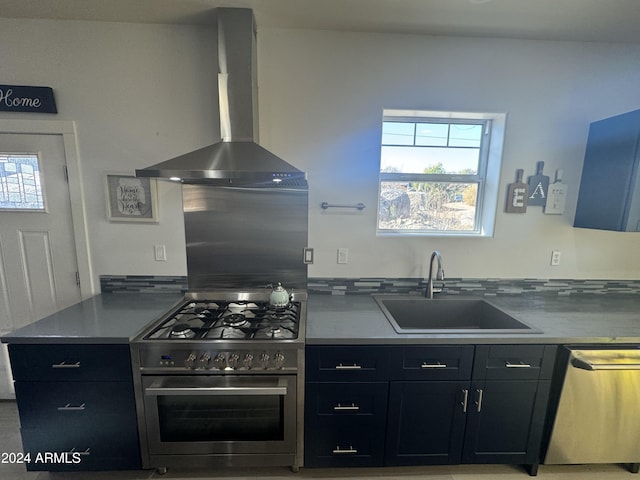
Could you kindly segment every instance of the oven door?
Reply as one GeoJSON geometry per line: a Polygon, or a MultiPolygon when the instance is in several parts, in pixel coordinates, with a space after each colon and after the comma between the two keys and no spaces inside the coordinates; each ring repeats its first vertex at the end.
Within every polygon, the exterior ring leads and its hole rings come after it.
{"type": "Polygon", "coordinates": [[[145,419],[150,454],[235,454],[296,453],[296,375],[273,376],[269,375],[246,376],[143,376],[145,419]]]}

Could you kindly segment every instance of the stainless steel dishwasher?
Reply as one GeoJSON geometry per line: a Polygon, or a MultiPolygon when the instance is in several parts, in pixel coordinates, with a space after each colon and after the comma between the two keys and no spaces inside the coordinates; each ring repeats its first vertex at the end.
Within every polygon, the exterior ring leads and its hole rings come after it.
{"type": "Polygon", "coordinates": [[[557,464],[624,463],[633,472],[637,472],[640,461],[640,350],[629,347],[618,348],[611,347],[595,349],[570,348],[564,381],[544,463],[557,464]]]}

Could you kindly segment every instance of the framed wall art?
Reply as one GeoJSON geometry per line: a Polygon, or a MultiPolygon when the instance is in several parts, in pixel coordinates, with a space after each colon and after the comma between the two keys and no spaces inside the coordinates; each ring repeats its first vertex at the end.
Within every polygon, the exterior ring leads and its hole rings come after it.
{"type": "Polygon", "coordinates": [[[136,177],[132,175],[115,173],[107,173],[105,178],[107,217],[111,222],[141,222],[158,223],[157,191],[156,178],[136,177]]]}

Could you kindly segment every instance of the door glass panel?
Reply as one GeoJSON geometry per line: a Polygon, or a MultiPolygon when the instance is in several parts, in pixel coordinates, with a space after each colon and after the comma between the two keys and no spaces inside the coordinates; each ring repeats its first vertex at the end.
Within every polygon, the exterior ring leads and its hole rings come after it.
{"type": "Polygon", "coordinates": [[[161,442],[228,441],[282,441],[284,437],[284,418],[283,397],[278,395],[202,396],[190,396],[186,395],[174,396],[166,395],[157,398],[161,442]]]}
{"type": "Polygon", "coordinates": [[[34,154],[18,154],[0,153],[0,210],[41,211],[45,210],[42,180],[38,156],[34,154]]]}

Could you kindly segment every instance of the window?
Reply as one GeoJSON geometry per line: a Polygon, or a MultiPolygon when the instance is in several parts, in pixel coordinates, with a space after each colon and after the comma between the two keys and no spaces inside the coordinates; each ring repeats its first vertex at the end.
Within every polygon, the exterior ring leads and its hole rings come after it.
{"type": "Polygon", "coordinates": [[[34,154],[14,154],[0,153],[0,210],[28,210],[45,211],[38,156],[34,154]]]}
{"type": "Polygon", "coordinates": [[[491,114],[415,111],[384,110],[381,149],[378,216],[377,233],[383,235],[417,235],[492,236],[495,216],[505,120],[506,114],[491,114]]]}

